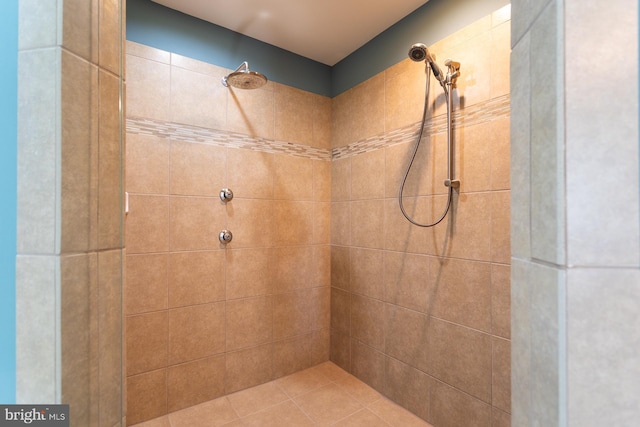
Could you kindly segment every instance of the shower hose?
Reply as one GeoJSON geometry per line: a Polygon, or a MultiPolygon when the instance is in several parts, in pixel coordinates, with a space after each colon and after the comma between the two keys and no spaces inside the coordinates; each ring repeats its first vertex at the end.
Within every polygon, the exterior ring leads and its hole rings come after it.
{"type": "Polygon", "coordinates": [[[403,204],[403,195],[404,189],[409,173],[414,162],[422,139],[426,118],[428,107],[428,101],[430,90],[430,67],[427,62],[426,84],[423,113],[419,132],[410,160],[403,177],[398,196],[399,206],[404,217],[411,223],[420,227],[431,227],[440,223],[446,216],[451,206],[453,193],[453,182],[451,177],[452,155],[452,145],[451,92],[451,82],[441,83],[445,93],[447,112],[447,179],[444,184],[448,187],[448,194],[446,206],[442,214],[435,222],[423,224],[416,221],[409,216],[406,211],[403,204]]]}

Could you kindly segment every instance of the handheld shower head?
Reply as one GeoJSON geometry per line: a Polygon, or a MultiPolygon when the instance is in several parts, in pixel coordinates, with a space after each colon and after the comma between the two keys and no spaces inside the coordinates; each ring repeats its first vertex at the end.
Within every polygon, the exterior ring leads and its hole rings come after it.
{"type": "Polygon", "coordinates": [[[440,82],[442,82],[444,78],[441,70],[430,53],[426,45],[422,43],[415,43],[410,49],[408,54],[410,58],[414,61],[419,62],[424,60],[428,63],[432,70],[435,78],[440,82]]]}
{"type": "Polygon", "coordinates": [[[416,62],[422,61],[430,57],[430,55],[427,46],[421,43],[416,43],[412,45],[408,53],[410,59],[416,62]]]}

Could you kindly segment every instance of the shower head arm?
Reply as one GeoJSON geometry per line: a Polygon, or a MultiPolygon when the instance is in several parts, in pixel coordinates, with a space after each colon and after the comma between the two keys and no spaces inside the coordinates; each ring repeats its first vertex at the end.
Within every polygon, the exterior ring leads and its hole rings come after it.
{"type": "Polygon", "coordinates": [[[238,71],[248,72],[249,70],[249,65],[247,61],[245,61],[232,72],[240,72],[238,71]]]}

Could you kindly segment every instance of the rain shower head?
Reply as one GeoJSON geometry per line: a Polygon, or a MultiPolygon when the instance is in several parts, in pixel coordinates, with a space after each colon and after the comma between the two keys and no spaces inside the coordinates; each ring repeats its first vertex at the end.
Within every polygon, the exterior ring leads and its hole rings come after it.
{"type": "Polygon", "coordinates": [[[434,57],[430,53],[426,45],[422,43],[416,43],[412,45],[408,53],[410,59],[417,62],[420,62],[424,60],[427,62],[433,71],[434,76],[438,81],[442,82],[443,78],[442,71],[436,63],[434,57]]]}
{"type": "Polygon", "coordinates": [[[226,87],[232,86],[236,88],[245,89],[253,89],[258,88],[267,83],[267,78],[262,74],[258,72],[252,71],[249,69],[249,65],[247,61],[245,61],[233,72],[222,78],[222,84],[226,87]]]}

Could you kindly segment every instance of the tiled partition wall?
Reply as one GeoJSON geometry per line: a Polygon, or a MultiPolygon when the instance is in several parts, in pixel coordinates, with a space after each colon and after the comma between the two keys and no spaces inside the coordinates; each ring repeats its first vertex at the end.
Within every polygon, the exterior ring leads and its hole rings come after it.
{"type": "MultiPolygon", "coordinates": [[[[509,94],[510,10],[507,6],[430,47],[442,67],[447,57],[461,62],[461,75],[454,90],[455,176],[462,181],[447,218],[434,228],[413,227],[400,213],[396,196],[419,127],[424,97],[424,64],[407,59],[333,99],[332,137],[333,141],[331,231],[331,360],[435,426],[509,426],[510,422],[510,270],[509,94]]],[[[446,202],[446,139],[444,94],[432,78],[431,99],[436,98],[434,115],[428,122],[423,143],[405,189],[405,208],[417,221],[428,222],[440,214],[446,202]]]]}
{"type": "Polygon", "coordinates": [[[512,201],[513,396],[513,426],[564,426],[635,425],[640,414],[640,364],[637,350],[640,346],[638,315],[640,308],[640,234],[638,138],[638,1],[624,0],[586,7],[580,0],[553,0],[541,2],[513,0],[512,63],[512,185],[519,189],[512,201]],[[587,73],[579,73],[587,56],[598,58],[587,73]],[[594,103],[594,94],[604,94],[594,103]]]}
{"type": "Polygon", "coordinates": [[[122,423],[122,210],[122,162],[121,93],[123,0],[66,0],[54,2],[19,1],[18,219],[16,271],[17,359],[17,403],[70,404],[71,425],[113,427],[122,423]]]}
{"type": "Polygon", "coordinates": [[[330,245],[330,99],[271,82],[259,89],[243,90],[223,87],[220,78],[231,71],[128,41],[127,50],[127,135],[126,188],[129,194],[129,212],[126,218],[126,327],[128,424],[133,424],[277,378],[329,359],[330,245]],[[225,228],[233,232],[233,240],[225,247],[218,242],[218,233],[225,228]],[[226,186],[234,192],[234,199],[225,205],[218,194],[226,186]]]}

